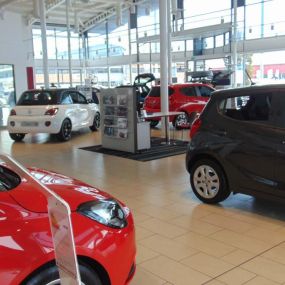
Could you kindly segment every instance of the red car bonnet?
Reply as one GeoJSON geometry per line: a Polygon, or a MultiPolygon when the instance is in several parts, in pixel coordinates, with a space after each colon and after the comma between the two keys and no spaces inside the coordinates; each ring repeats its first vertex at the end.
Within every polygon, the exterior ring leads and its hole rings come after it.
{"type": "MultiPolygon", "coordinates": [[[[70,205],[71,211],[75,211],[79,205],[85,202],[95,200],[107,199],[111,197],[108,194],[90,186],[82,182],[63,175],[48,171],[35,168],[29,168],[31,174],[66,201],[70,205]]],[[[47,212],[47,201],[46,197],[38,188],[36,183],[27,182],[24,178],[19,186],[9,192],[16,202],[26,209],[33,212],[47,212]]]]}

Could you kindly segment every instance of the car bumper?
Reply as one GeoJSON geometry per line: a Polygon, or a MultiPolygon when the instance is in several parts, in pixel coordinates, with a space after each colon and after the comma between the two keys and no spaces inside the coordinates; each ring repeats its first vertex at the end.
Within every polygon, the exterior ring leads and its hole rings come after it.
{"type": "MultiPolygon", "coordinates": [[[[126,228],[118,230],[100,226],[94,226],[95,222],[89,218],[85,217],[77,213],[72,213],[72,219],[75,225],[82,225],[82,217],[84,220],[84,224],[88,233],[80,243],[79,240],[80,235],[77,234],[77,227],[74,227],[74,231],[77,254],[95,260],[105,269],[108,274],[111,285],[125,285],[129,284],[133,277],[136,269],[135,258],[136,253],[135,236],[135,232],[132,214],[128,218],[128,224],[126,228]],[[81,223],[78,223],[80,219],[81,223]]],[[[80,231],[82,234],[82,229],[80,231]]]]}
{"type": "Polygon", "coordinates": [[[11,133],[48,133],[55,134],[59,132],[61,127],[62,121],[63,120],[61,120],[55,116],[12,116],[8,118],[7,128],[10,134],[11,133]]]}

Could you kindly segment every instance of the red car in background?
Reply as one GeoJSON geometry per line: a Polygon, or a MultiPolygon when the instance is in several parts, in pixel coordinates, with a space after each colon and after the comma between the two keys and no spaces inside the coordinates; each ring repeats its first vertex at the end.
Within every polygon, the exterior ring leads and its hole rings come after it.
{"type": "MultiPolygon", "coordinates": [[[[128,285],[135,272],[135,235],[133,219],[129,209],[123,204],[108,194],[77,180],[55,173],[34,168],[29,168],[30,173],[61,197],[68,203],[71,209],[71,219],[73,227],[74,238],[81,279],[84,285],[128,285]]],[[[30,182],[18,174],[10,167],[0,164],[0,250],[1,254],[0,263],[0,283],[4,285],[25,285],[48,284],[59,285],[60,281],[57,267],[55,263],[53,244],[48,214],[46,197],[30,182]]]]}
{"type": "MultiPolygon", "coordinates": [[[[191,107],[191,112],[185,112],[184,120],[188,120],[188,124],[191,124],[192,120],[192,112],[195,119],[196,113],[202,112],[201,111],[210,98],[211,94],[215,89],[207,84],[199,83],[186,83],[184,84],[177,84],[169,85],[168,89],[169,101],[169,111],[180,111],[182,106],[188,103],[193,105],[191,107]]],[[[160,96],[160,86],[153,86],[149,94],[145,99],[143,108],[147,114],[153,113],[161,111],[160,96]]],[[[170,119],[174,126],[178,126],[179,129],[180,121],[182,116],[171,116],[170,119]]],[[[150,122],[151,127],[155,127],[159,122],[161,118],[152,118],[150,122]]]]}

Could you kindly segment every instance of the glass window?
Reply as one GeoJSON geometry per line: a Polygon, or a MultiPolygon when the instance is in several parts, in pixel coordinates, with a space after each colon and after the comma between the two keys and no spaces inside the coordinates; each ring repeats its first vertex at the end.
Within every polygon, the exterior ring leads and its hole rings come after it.
{"type": "Polygon", "coordinates": [[[225,115],[233,119],[247,121],[269,121],[270,114],[271,108],[271,102],[272,94],[256,94],[254,95],[244,96],[240,96],[226,99],[222,101],[219,107],[220,111],[225,115]]]}
{"type": "Polygon", "coordinates": [[[180,87],[180,92],[184,94],[182,95],[191,96],[196,96],[196,93],[193,87],[182,87],[181,89],[180,87]]]}
{"type": "Polygon", "coordinates": [[[70,95],[72,99],[74,104],[87,104],[87,101],[85,97],[77,92],[69,92],[70,95]]]}
{"type": "Polygon", "coordinates": [[[69,93],[65,93],[62,95],[61,104],[72,104],[73,102],[71,98],[69,93]]]}
{"type": "Polygon", "coordinates": [[[27,91],[22,94],[17,104],[18,105],[22,106],[37,105],[57,105],[59,100],[58,99],[59,97],[56,91],[55,92],[41,91],[35,90],[31,90],[33,91],[27,91]]]}
{"type": "MultiPolygon", "coordinates": [[[[160,88],[159,86],[155,86],[154,88],[153,86],[149,94],[150,97],[160,97],[160,88]]],[[[174,92],[173,88],[169,87],[168,90],[169,96],[171,96],[174,92]]]]}
{"type": "Polygon", "coordinates": [[[198,88],[200,96],[206,97],[210,97],[213,91],[214,90],[206,86],[199,86],[196,88],[198,88]]]}

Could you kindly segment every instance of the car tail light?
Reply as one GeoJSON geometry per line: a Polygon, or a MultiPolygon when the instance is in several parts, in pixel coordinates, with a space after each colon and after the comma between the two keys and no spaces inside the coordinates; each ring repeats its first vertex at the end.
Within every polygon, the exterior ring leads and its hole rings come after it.
{"type": "Polygon", "coordinates": [[[57,114],[58,110],[58,108],[54,108],[47,110],[45,113],[45,115],[53,116],[57,114]]]}
{"type": "Polygon", "coordinates": [[[10,116],[15,116],[16,114],[16,112],[13,108],[10,112],[10,116]]]}
{"type": "Polygon", "coordinates": [[[191,127],[189,137],[190,135],[190,139],[192,139],[199,129],[201,125],[202,122],[200,118],[196,118],[198,119],[195,119],[191,127]]]}

